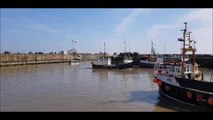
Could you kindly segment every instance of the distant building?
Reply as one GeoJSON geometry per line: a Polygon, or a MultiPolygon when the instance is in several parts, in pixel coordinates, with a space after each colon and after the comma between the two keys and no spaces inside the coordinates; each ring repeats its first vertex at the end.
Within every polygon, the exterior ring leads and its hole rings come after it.
{"type": "Polygon", "coordinates": [[[75,49],[70,49],[72,50],[68,50],[67,53],[68,54],[76,54],[77,52],[77,50],[75,49]]]}
{"type": "Polygon", "coordinates": [[[33,52],[31,51],[29,51],[28,54],[33,54],[33,52]]]}
{"type": "Polygon", "coordinates": [[[65,51],[60,51],[59,54],[67,54],[67,52],[65,51]]]}
{"type": "Polygon", "coordinates": [[[49,54],[54,54],[54,52],[49,52],[49,54]]]}
{"type": "Polygon", "coordinates": [[[39,52],[36,54],[45,54],[43,52],[39,52]]]}
{"type": "Polygon", "coordinates": [[[11,52],[9,51],[4,51],[4,54],[11,54],[11,52]]]}
{"type": "Polygon", "coordinates": [[[77,53],[80,55],[93,55],[90,53],[77,53]]]}

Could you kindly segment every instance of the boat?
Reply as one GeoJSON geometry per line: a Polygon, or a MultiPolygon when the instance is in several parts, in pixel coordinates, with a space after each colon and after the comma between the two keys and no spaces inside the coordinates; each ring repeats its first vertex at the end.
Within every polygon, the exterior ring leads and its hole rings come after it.
{"type": "Polygon", "coordinates": [[[79,65],[80,63],[80,59],[76,58],[77,59],[71,59],[70,64],[71,65],[79,65]]]}
{"type": "MultiPolygon", "coordinates": [[[[77,50],[74,48],[68,51],[69,54],[72,54],[73,57],[71,58],[69,62],[71,66],[72,65],[79,65],[81,60],[79,55],[77,54],[77,50]]],[[[74,43],[74,47],[76,42],[76,41],[71,41],[74,43]]]]}
{"type": "Polygon", "coordinates": [[[192,40],[190,35],[193,32],[187,31],[187,22],[184,22],[185,26],[186,27],[182,30],[183,32],[183,38],[178,38],[178,41],[182,42],[181,54],[179,60],[176,60],[164,62],[156,62],[154,65],[153,75],[154,77],[153,82],[155,82],[158,86],[160,95],[163,95],[167,97],[185,104],[187,104],[191,106],[198,107],[210,110],[213,110],[213,79],[208,80],[204,78],[204,74],[198,69],[199,65],[196,63],[195,58],[195,54],[196,50],[195,45],[196,41],[192,40]],[[187,55],[191,56],[190,57],[189,59],[185,59],[187,55]],[[194,44],[194,46],[192,46],[192,41],[194,44]],[[188,54],[188,52],[192,53],[188,54]]]}
{"type": "Polygon", "coordinates": [[[122,61],[123,62],[112,61],[112,59],[108,56],[110,55],[106,55],[105,48],[105,42],[104,45],[104,54],[100,56],[100,58],[96,61],[91,62],[92,66],[92,68],[110,68],[108,69],[113,68],[118,68],[120,69],[129,68],[133,66],[132,61],[134,60],[127,58],[122,61]]]}
{"type": "Polygon", "coordinates": [[[153,47],[153,41],[151,44],[151,56],[145,58],[145,60],[140,60],[139,66],[142,68],[154,68],[154,65],[157,59],[157,56],[155,51],[153,47]]]}
{"type": "Polygon", "coordinates": [[[143,68],[154,68],[154,66],[155,62],[150,61],[147,59],[145,60],[140,60],[140,67],[143,68]]]}
{"type": "Polygon", "coordinates": [[[130,54],[130,46],[129,48],[129,52],[126,52],[126,41],[124,41],[125,47],[125,51],[123,55],[123,60],[120,64],[119,62],[119,67],[122,68],[129,68],[133,67],[133,59],[130,54]]]}
{"type": "Polygon", "coordinates": [[[123,57],[123,61],[119,63],[118,64],[119,68],[132,68],[133,66],[133,60],[129,53],[127,53],[125,52],[123,57]]]}
{"type": "Polygon", "coordinates": [[[72,49],[72,57],[73,55],[72,60],[71,58],[69,62],[70,64],[71,65],[79,65],[81,60],[79,55],[77,53],[75,49],[72,49]]]}
{"type": "Polygon", "coordinates": [[[99,57],[98,61],[91,62],[92,66],[92,68],[117,68],[117,65],[116,64],[112,64],[112,62],[111,58],[107,55],[106,56],[105,48],[106,44],[104,41],[104,51],[103,55],[100,55],[100,59],[99,57]]]}
{"type": "Polygon", "coordinates": [[[112,64],[111,58],[104,56],[100,58],[99,57],[98,61],[91,62],[92,66],[92,68],[117,68],[119,67],[115,64],[112,64]]]}

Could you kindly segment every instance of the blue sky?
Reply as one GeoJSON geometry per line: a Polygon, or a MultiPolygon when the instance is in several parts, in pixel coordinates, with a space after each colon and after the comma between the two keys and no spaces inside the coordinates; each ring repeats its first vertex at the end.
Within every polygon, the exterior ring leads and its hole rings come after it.
{"type": "Polygon", "coordinates": [[[64,9],[58,8],[50,9],[32,8],[22,9],[24,8],[12,9],[6,8],[8,9],[1,9],[1,52],[6,51],[11,51],[12,53],[21,52],[27,53],[30,51],[34,52],[38,51],[45,52],[58,52],[62,50],[66,51],[75,48],[82,53],[88,52],[93,53],[103,52],[104,46],[104,42],[106,42],[106,50],[109,54],[124,52],[124,39],[126,42],[127,47],[131,52],[150,53],[151,41],[153,41],[155,49],[159,53],[164,53],[164,42],[165,44],[165,52],[171,54],[176,53],[180,53],[180,43],[176,40],[183,35],[180,31],[184,26],[183,22],[187,21],[189,29],[192,31],[193,37],[197,42],[196,46],[198,54],[213,54],[212,30],[213,26],[213,9],[181,9],[183,8],[173,9],[164,8],[156,9],[144,9],[110,8],[106,9],[90,8],[89,9],[83,8],[68,8],[64,9]],[[71,41],[76,41],[75,46],[71,41]]]}

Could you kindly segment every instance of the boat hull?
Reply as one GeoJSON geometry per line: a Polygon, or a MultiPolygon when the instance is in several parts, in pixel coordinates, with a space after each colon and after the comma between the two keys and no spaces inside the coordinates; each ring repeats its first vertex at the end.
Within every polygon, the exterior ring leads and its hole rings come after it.
{"type": "Polygon", "coordinates": [[[74,65],[79,65],[81,63],[77,62],[72,62],[69,64],[74,65]]]}
{"type": "Polygon", "coordinates": [[[183,87],[175,86],[167,83],[160,80],[157,81],[161,81],[161,82],[160,86],[158,83],[159,88],[159,92],[162,93],[169,98],[192,106],[200,107],[204,109],[211,110],[213,110],[213,105],[209,105],[208,102],[208,98],[213,97],[213,94],[211,93],[206,92],[198,91],[191,89],[190,89],[183,87]]]}
{"type": "Polygon", "coordinates": [[[202,91],[211,92],[213,93],[213,82],[208,82],[195,80],[185,79],[180,78],[176,78],[177,82],[181,85],[180,86],[184,87],[188,87],[189,88],[198,90],[202,91]]]}
{"type": "Polygon", "coordinates": [[[154,63],[148,62],[140,62],[140,67],[143,68],[154,68],[154,63]]]}
{"type": "Polygon", "coordinates": [[[132,62],[130,63],[124,63],[118,64],[118,68],[122,69],[127,68],[132,68],[133,67],[133,63],[132,62]]]}
{"type": "Polygon", "coordinates": [[[79,65],[80,64],[80,60],[73,60],[69,61],[70,65],[79,65]]]}
{"type": "Polygon", "coordinates": [[[117,68],[118,69],[131,68],[133,67],[133,64],[131,63],[124,63],[116,64],[106,65],[96,64],[92,62],[92,68],[100,68],[104,69],[102,68],[112,69],[116,69],[117,68]]]}

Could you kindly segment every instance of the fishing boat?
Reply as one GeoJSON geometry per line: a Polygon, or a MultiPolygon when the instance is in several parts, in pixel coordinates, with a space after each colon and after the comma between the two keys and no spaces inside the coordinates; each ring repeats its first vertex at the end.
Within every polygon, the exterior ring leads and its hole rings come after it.
{"type": "Polygon", "coordinates": [[[74,59],[71,59],[70,64],[73,65],[79,65],[80,63],[80,59],[78,58],[74,59]]]}
{"type": "Polygon", "coordinates": [[[115,64],[112,64],[111,59],[111,58],[103,56],[104,57],[99,58],[98,61],[91,62],[92,66],[92,68],[115,68],[119,67],[115,64]]]}
{"type": "Polygon", "coordinates": [[[133,59],[130,54],[130,49],[129,47],[129,52],[126,52],[126,41],[124,41],[125,47],[125,51],[123,55],[124,55],[123,58],[123,62],[121,62],[119,67],[122,68],[129,68],[133,67],[133,59]]]}
{"type": "Polygon", "coordinates": [[[133,60],[131,56],[129,55],[130,54],[125,52],[123,58],[123,62],[122,60],[119,64],[118,62],[118,67],[121,68],[132,68],[133,66],[133,60]]]}
{"type": "Polygon", "coordinates": [[[151,44],[151,55],[150,56],[145,58],[145,60],[140,60],[139,66],[142,68],[154,68],[154,65],[157,59],[157,56],[155,51],[153,47],[153,41],[151,44]]]}
{"type": "MultiPolygon", "coordinates": [[[[81,60],[79,55],[77,53],[77,49],[76,51],[75,47],[67,52],[72,55],[72,57],[69,62],[71,66],[72,65],[79,65],[81,60]]],[[[72,41],[72,42],[74,45],[73,46],[75,46],[76,43],[76,41],[72,41]]]]}
{"type": "Polygon", "coordinates": [[[79,65],[81,60],[79,55],[78,55],[76,50],[74,49],[70,50],[73,52],[71,53],[72,57],[69,62],[71,66],[72,65],[79,65]]]}
{"type": "Polygon", "coordinates": [[[100,58],[96,61],[91,62],[92,66],[92,68],[110,68],[108,69],[113,68],[117,68],[121,69],[128,68],[132,67],[132,61],[134,60],[132,60],[128,58],[129,59],[125,59],[121,62],[113,61],[112,60],[109,56],[110,55],[106,55],[105,48],[105,42],[104,45],[104,54],[100,56],[100,58]]]}
{"type": "Polygon", "coordinates": [[[97,60],[99,61],[95,61],[91,62],[92,66],[92,68],[115,68],[118,67],[114,64],[112,64],[112,62],[111,58],[107,55],[106,56],[105,48],[106,50],[105,46],[106,48],[106,44],[104,41],[104,51],[103,55],[101,55],[99,59],[97,60]]]}
{"type": "Polygon", "coordinates": [[[179,60],[175,60],[166,62],[156,62],[154,66],[153,74],[154,77],[153,82],[157,83],[159,90],[160,95],[163,95],[174,100],[178,101],[182,103],[188,104],[195,107],[205,108],[206,109],[213,110],[213,82],[212,78],[209,80],[205,79],[203,73],[198,69],[198,65],[195,60],[195,51],[196,53],[195,43],[197,42],[191,39],[191,33],[193,32],[187,31],[187,24],[185,21],[185,27],[182,31],[183,31],[183,38],[178,38],[178,41],[182,42],[181,54],[179,60]],[[190,58],[186,60],[187,53],[190,52],[190,58]],[[194,43],[194,45],[191,44],[194,43]]]}

